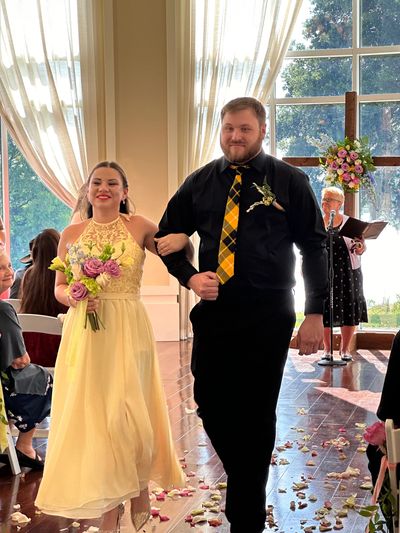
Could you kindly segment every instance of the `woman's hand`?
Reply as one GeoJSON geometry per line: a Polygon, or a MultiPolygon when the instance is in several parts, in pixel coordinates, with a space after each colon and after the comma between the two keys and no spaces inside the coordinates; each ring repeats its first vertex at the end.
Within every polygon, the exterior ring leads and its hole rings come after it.
{"type": "Polygon", "coordinates": [[[350,250],[358,255],[362,255],[364,252],[366,248],[365,242],[364,239],[360,239],[356,238],[353,240],[353,244],[350,250]]]}
{"type": "Polygon", "coordinates": [[[20,369],[24,368],[30,364],[30,358],[28,354],[27,353],[22,356],[14,359],[12,363],[11,362],[11,367],[15,369],[20,369]]]}
{"type": "Polygon", "coordinates": [[[181,250],[185,248],[189,245],[189,238],[186,234],[182,233],[178,233],[174,234],[169,234],[160,238],[154,238],[154,240],[157,244],[157,249],[160,256],[165,256],[170,254],[181,250]]]}
{"type": "MultiPolygon", "coordinates": [[[[87,300],[87,313],[92,313],[98,310],[99,306],[99,300],[96,296],[96,298],[92,297],[88,297],[87,300]]],[[[68,296],[68,302],[70,306],[76,308],[78,301],[73,298],[70,296],[68,296]]]]}

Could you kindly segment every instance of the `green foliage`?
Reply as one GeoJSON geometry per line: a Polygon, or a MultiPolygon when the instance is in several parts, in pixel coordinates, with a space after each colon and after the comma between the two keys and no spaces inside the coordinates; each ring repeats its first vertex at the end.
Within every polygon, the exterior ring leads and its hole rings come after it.
{"type": "MultiPolygon", "coordinates": [[[[344,105],[322,104],[318,105],[283,105],[277,107],[277,141],[279,151],[287,156],[318,156],[318,151],[307,143],[308,136],[319,138],[325,134],[336,140],[344,137],[344,105]]],[[[336,96],[352,90],[350,58],[302,58],[290,60],[280,73],[285,97],[336,96]]],[[[352,44],[352,0],[311,0],[309,16],[304,24],[303,36],[309,49],[351,48],[352,44]]],[[[368,137],[372,155],[394,155],[400,152],[400,101],[364,103],[360,107],[360,134],[368,137]]],[[[399,45],[400,41],[400,0],[364,0],[360,2],[361,10],[360,28],[363,46],[399,45]]],[[[400,228],[400,173],[395,169],[379,169],[375,174],[378,205],[372,205],[367,194],[361,194],[361,213],[366,213],[372,218],[385,218],[393,227],[400,228]]],[[[398,92],[398,73],[400,65],[400,55],[374,56],[361,57],[360,66],[361,94],[377,94],[398,92]]],[[[309,176],[317,198],[321,185],[319,176],[314,173],[309,176]]],[[[294,43],[291,48],[297,50],[305,49],[304,43],[294,43]]]]}
{"type": "Polygon", "coordinates": [[[28,251],[28,242],[45,228],[54,228],[61,231],[69,224],[71,210],[54,196],[45,186],[29,165],[26,160],[9,136],[8,144],[9,161],[10,217],[11,234],[10,238],[11,248],[11,260],[15,268],[20,268],[19,258],[25,255],[28,251]]]}

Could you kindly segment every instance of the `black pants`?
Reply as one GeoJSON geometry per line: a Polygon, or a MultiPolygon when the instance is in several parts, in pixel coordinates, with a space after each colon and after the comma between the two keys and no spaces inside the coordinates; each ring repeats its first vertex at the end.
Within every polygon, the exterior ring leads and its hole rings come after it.
{"type": "Polygon", "coordinates": [[[291,291],[277,291],[269,300],[263,302],[201,301],[192,311],[191,316],[194,332],[192,371],[195,378],[194,397],[206,431],[225,469],[228,480],[226,499],[226,516],[230,523],[232,533],[258,533],[263,531],[266,518],[266,501],[265,492],[271,456],[275,442],[276,408],[289,343],[295,320],[291,291]]]}

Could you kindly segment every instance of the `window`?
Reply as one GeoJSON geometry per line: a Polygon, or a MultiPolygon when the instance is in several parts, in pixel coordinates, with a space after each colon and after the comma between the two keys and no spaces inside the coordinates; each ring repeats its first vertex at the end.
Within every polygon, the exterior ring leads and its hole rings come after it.
{"type": "MultiPolygon", "coordinates": [[[[8,170],[2,177],[0,186],[3,187],[3,181],[7,173],[9,196],[3,200],[8,205],[10,220],[10,250],[11,260],[15,269],[22,266],[18,260],[29,252],[28,243],[33,238],[42,230],[46,228],[54,228],[60,231],[68,225],[72,210],[55,197],[46,187],[30,166],[10,136],[8,134],[7,139],[6,153],[1,154],[7,163],[8,170]]],[[[2,202],[2,216],[4,211],[4,207],[2,202]]]]}
{"type": "MultiPolygon", "coordinates": [[[[308,141],[309,137],[320,138],[323,133],[335,139],[344,138],[344,92],[354,90],[359,94],[358,129],[360,136],[367,135],[374,156],[400,156],[400,3],[389,0],[338,0],[334,2],[326,0],[304,0],[292,41],[276,84],[276,89],[269,106],[269,114],[276,119],[271,121],[271,151],[278,156],[318,156],[316,149],[308,141]]],[[[367,242],[368,248],[363,258],[364,291],[369,309],[369,327],[400,327],[400,312],[395,312],[400,306],[400,278],[394,269],[400,260],[400,167],[381,167],[375,172],[377,203],[373,206],[365,193],[358,194],[360,218],[365,220],[382,219],[390,221],[378,240],[367,242]]],[[[305,168],[319,201],[325,177],[319,168],[305,168]]],[[[296,289],[296,307],[301,312],[304,298],[300,272],[296,289]]]]}

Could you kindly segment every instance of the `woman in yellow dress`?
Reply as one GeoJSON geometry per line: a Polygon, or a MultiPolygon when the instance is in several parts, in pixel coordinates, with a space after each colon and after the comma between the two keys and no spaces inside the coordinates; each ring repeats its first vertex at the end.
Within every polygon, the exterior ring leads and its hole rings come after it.
{"type": "MultiPolygon", "coordinates": [[[[149,518],[148,484],[151,479],[164,488],[184,486],[185,478],[174,450],[151,326],[140,297],[140,286],[146,249],[156,254],[154,235],[157,229],[153,223],[139,215],[129,215],[128,184],[124,171],[115,162],[102,162],[94,167],[88,179],[89,219],[69,226],[62,233],[58,254],[63,261],[68,251],[71,263],[82,259],[82,250],[98,256],[106,244],[110,244],[126,258],[120,277],[113,277],[96,298],[90,297],[78,304],[68,292],[67,280],[63,272],[57,272],[55,292],[57,299],[70,307],[63,325],[63,333],[56,364],[50,433],[43,477],[35,504],[43,513],[77,519],[103,518],[101,531],[118,531],[122,503],[131,499],[131,518],[138,531],[149,518]],[[83,304],[87,313],[97,313],[103,326],[95,332],[79,318],[83,304]]],[[[188,246],[187,236],[179,234],[167,236],[158,243],[160,253],[169,252],[188,246]]]]}

